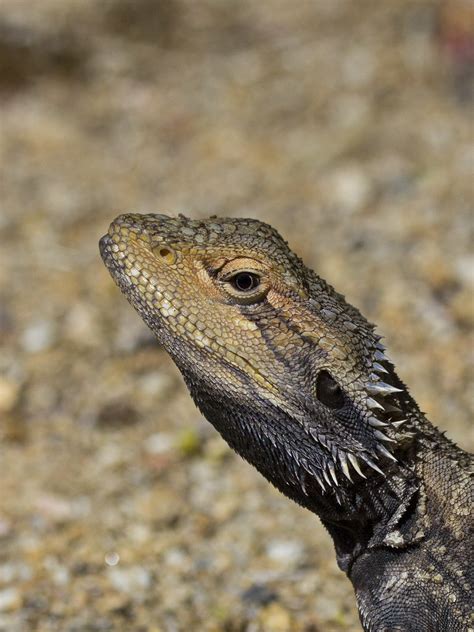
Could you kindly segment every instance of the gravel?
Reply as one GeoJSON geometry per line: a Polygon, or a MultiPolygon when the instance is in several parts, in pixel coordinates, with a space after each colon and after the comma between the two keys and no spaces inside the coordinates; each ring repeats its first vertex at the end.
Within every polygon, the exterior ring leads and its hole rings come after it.
{"type": "Polygon", "coordinates": [[[473,259],[472,254],[472,120],[466,40],[466,1],[425,2],[360,0],[239,2],[167,0],[61,1],[3,0],[0,21],[1,168],[0,249],[0,632],[106,631],[353,632],[360,630],[351,585],[337,567],[330,539],[316,517],[282,497],[232,452],[196,412],[176,369],[114,286],[98,255],[97,241],[115,215],[127,210],[257,217],[276,226],[304,259],[378,325],[402,376],[429,417],[465,448],[473,449],[472,404],[473,259]]]}

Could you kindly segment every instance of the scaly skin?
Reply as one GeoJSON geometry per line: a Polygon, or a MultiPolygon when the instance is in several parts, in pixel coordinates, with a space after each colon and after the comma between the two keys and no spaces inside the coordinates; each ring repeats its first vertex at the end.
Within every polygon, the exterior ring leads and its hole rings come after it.
{"type": "Polygon", "coordinates": [[[473,458],[452,443],[427,421],[397,375],[372,325],[339,294],[302,263],[273,228],[256,220],[219,218],[196,221],[179,216],[129,214],[117,217],[100,243],[102,257],[116,283],[175,361],[198,407],[232,447],[287,496],[318,515],[334,540],[338,563],[353,583],[363,627],[366,631],[459,632],[474,628],[472,614],[473,574],[472,568],[473,458]]]}

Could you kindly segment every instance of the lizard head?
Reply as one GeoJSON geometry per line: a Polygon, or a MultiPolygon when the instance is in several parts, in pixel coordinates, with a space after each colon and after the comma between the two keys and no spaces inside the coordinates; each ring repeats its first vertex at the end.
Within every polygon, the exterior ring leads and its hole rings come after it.
{"type": "Polygon", "coordinates": [[[396,399],[406,394],[371,324],[301,261],[272,227],[253,219],[217,218],[194,220],[179,216],[127,214],[117,217],[100,243],[102,257],[115,281],[175,361],[200,409],[231,445],[291,497],[295,497],[291,487],[304,485],[303,477],[319,486],[319,492],[336,494],[342,476],[347,486],[356,472],[359,476],[379,475],[392,457],[391,445],[395,445],[399,410],[396,399]],[[280,478],[271,475],[279,462],[280,478]]]}

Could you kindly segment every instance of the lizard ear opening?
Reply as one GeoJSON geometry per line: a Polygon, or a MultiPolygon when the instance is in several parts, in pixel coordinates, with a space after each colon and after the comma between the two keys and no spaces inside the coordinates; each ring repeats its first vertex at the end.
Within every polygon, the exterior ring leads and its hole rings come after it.
{"type": "Polygon", "coordinates": [[[163,262],[169,265],[175,264],[176,257],[176,253],[168,246],[161,245],[151,250],[157,258],[163,262]]]}
{"type": "Polygon", "coordinates": [[[342,407],[344,403],[344,392],[334,378],[331,376],[329,372],[323,370],[319,372],[316,381],[316,394],[319,401],[330,408],[334,409],[338,409],[342,407]]]}

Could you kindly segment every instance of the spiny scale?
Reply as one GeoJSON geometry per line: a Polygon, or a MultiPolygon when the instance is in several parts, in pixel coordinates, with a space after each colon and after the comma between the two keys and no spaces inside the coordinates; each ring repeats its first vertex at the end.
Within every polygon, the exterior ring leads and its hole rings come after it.
{"type": "Polygon", "coordinates": [[[376,449],[383,455],[387,458],[395,462],[397,462],[397,460],[394,456],[386,447],[381,444],[377,444],[376,449]]]}
{"type": "Polygon", "coordinates": [[[361,470],[358,462],[357,459],[352,453],[348,452],[347,456],[351,464],[356,471],[361,477],[365,479],[366,477],[361,470]]]}
{"type": "Polygon", "coordinates": [[[330,488],[332,487],[332,483],[325,468],[323,469],[322,470],[322,474],[327,484],[330,488]]]}
{"type": "Polygon", "coordinates": [[[326,488],[321,478],[317,475],[315,475],[315,477],[323,492],[327,491],[326,490],[326,488]]]}
{"type": "Polygon", "coordinates": [[[378,402],[374,399],[370,397],[369,396],[366,400],[366,404],[369,409],[376,410],[385,410],[385,407],[383,406],[378,402]]]}
{"type": "Polygon", "coordinates": [[[397,393],[404,392],[400,389],[381,381],[379,382],[369,382],[366,386],[367,392],[371,395],[376,395],[385,396],[397,393]]]}
{"type": "Polygon", "coordinates": [[[401,419],[403,420],[393,421],[391,425],[397,428],[401,427],[404,424],[409,420],[406,419],[401,419]]]}
{"type": "Polygon", "coordinates": [[[389,426],[389,424],[380,420],[377,418],[373,416],[369,417],[368,422],[372,427],[377,428],[385,427],[389,426]]]}
{"type": "Polygon", "coordinates": [[[333,461],[329,461],[327,465],[327,467],[331,476],[333,480],[335,485],[338,486],[339,484],[338,480],[337,480],[335,468],[333,463],[331,462],[333,461]]]}
{"type": "Polygon", "coordinates": [[[392,443],[396,443],[396,441],[390,438],[383,433],[378,430],[375,429],[373,432],[375,437],[379,440],[382,441],[392,443]]]}
{"type": "Polygon", "coordinates": [[[341,466],[342,471],[346,477],[350,482],[353,482],[352,478],[351,478],[349,470],[346,456],[344,452],[340,451],[338,453],[339,459],[341,466]]]}
{"type": "Polygon", "coordinates": [[[402,413],[402,410],[397,406],[391,403],[387,402],[388,403],[385,403],[384,409],[387,413],[391,413],[398,414],[402,413]]]}
{"type": "Polygon", "coordinates": [[[360,458],[362,458],[367,465],[377,472],[384,476],[385,476],[385,474],[368,456],[364,454],[362,454],[360,458]]]}
{"type": "Polygon", "coordinates": [[[300,479],[301,487],[303,492],[306,497],[310,496],[309,495],[306,488],[305,477],[305,471],[303,471],[303,473],[300,479]]]}

